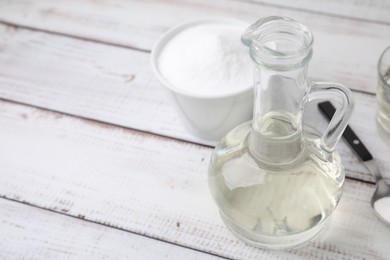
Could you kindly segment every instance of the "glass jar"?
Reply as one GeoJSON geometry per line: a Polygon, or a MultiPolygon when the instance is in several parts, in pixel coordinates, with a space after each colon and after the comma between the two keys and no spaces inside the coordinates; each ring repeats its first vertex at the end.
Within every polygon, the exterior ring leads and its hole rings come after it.
{"type": "Polygon", "coordinates": [[[378,77],[377,102],[378,107],[377,108],[377,114],[376,118],[378,131],[383,140],[390,146],[390,45],[384,51],[380,57],[378,64],[378,77]]]}

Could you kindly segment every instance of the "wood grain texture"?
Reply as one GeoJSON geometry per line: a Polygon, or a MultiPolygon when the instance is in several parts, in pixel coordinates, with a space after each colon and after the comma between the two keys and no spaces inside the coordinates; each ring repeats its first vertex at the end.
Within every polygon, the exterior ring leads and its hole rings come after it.
{"type": "MultiPolygon", "coordinates": [[[[238,1],[154,1],[139,1],[113,0],[92,1],[62,0],[58,1],[42,0],[37,1],[25,0],[0,0],[0,20],[5,22],[58,33],[146,50],[150,50],[162,33],[172,26],[190,20],[205,17],[230,17],[249,22],[253,22],[261,17],[272,15],[283,15],[296,19],[305,24],[313,31],[315,38],[314,55],[309,72],[312,77],[342,83],[352,88],[375,93],[376,79],[376,64],[382,50],[389,44],[390,32],[390,25],[374,23],[320,14],[311,12],[279,8],[271,5],[263,5],[255,3],[246,3],[238,1]]],[[[374,8],[370,11],[377,12],[383,8],[374,8]]]]}
{"type": "Polygon", "coordinates": [[[152,132],[160,126],[168,131],[177,132],[179,136],[185,135],[172,111],[169,102],[164,97],[164,93],[151,72],[149,61],[149,55],[141,52],[50,35],[45,33],[38,33],[1,26],[1,30],[0,57],[0,96],[17,101],[108,122],[132,127],[139,125],[138,129],[152,132]]]}
{"type": "Polygon", "coordinates": [[[0,259],[105,259],[175,259],[179,260],[186,259],[221,259],[220,257],[214,256],[153,239],[82,220],[81,214],[79,219],[15,202],[3,199],[0,199],[0,259]]]}
{"type": "MultiPolygon", "coordinates": [[[[378,2],[365,9],[368,1],[341,0],[340,9],[333,9],[331,0],[324,6],[312,4],[302,7],[306,0],[299,0],[294,7],[289,0],[283,8],[277,3],[243,3],[239,1],[134,1],[115,0],[56,1],[0,0],[0,78],[0,98],[63,112],[56,113],[0,100],[0,196],[50,210],[37,209],[4,199],[0,200],[0,258],[57,257],[105,258],[110,257],[199,259],[212,256],[145,237],[150,237],[202,251],[230,258],[244,259],[319,258],[386,259],[389,255],[390,230],[375,217],[369,205],[369,200],[374,188],[371,184],[347,179],[343,197],[330,226],[318,239],[301,249],[278,252],[259,250],[245,245],[232,236],[223,225],[208,193],[206,175],[211,148],[185,142],[177,139],[206,144],[190,136],[184,131],[162,89],[151,74],[148,53],[159,36],[170,27],[186,20],[209,16],[228,16],[250,22],[261,16],[273,14],[290,16],[308,25],[313,31],[316,39],[314,58],[310,68],[310,77],[340,82],[357,90],[375,93],[376,79],[376,60],[390,37],[387,11],[388,3],[378,2]],[[173,139],[96,122],[101,121],[174,138],[173,139]],[[62,113],[98,120],[96,121],[75,118],[62,113]],[[75,217],[60,216],[56,212],[75,217]],[[86,220],[106,225],[94,224],[86,220]]],[[[389,150],[377,136],[374,122],[375,100],[373,95],[355,93],[357,105],[351,125],[379,161],[381,170],[390,178],[390,159],[387,155],[389,150]]],[[[370,181],[371,177],[347,147],[342,142],[338,147],[349,177],[370,181]]],[[[315,104],[310,104],[305,120],[323,129],[326,123],[316,111],[315,104]]]]}
{"type": "MultiPolygon", "coordinates": [[[[21,29],[15,29],[10,27],[0,26],[4,37],[0,43],[3,51],[0,51],[0,97],[32,105],[122,126],[189,141],[206,144],[210,143],[194,138],[184,130],[168,98],[162,87],[153,76],[149,64],[149,54],[137,51],[88,42],[21,29]]],[[[381,168],[390,174],[390,158],[387,156],[389,149],[383,145],[377,135],[375,124],[375,96],[355,92],[356,106],[355,111],[351,125],[363,140],[367,142],[372,153],[380,160],[381,168]]],[[[338,149],[341,154],[349,176],[367,180],[373,180],[365,168],[359,164],[356,158],[345,145],[340,145],[338,149]]],[[[306,116],[310,124],[321,128],[325,123],[317,109],[313,105],[308,108],[306,116]]]]}
{"type": "Polygon", "coordinates": [[[268,4],[274,6],[274,7],[292,9],[325,15],[338,16],[350,19],[364,20],[368,22],[390,25],[390,2],[386,0],[368,1],[370,0],[324,0],[320,1],[300,0],[240,0],[247,2],[255,2],[261,4],[268,4]]]}
{"type": "Polygon", "coordinates": [[[390,253],[388,242],[390,238],[390,230],[376,218],[369,205],[369,201],[374,185],[351,180],[346,181],[343,198],[333,217],[333,221],[327,231],[320,237],[303,248],[289,251],[271,251],[261,250],[245,245],[230,234],[220,219],[208,191],[207,184],[207,166],[212,149],[188,143],[71,117],[60,114],[0,101],[0,167],[2,171],[0,182],[0,196],[13,199],[77,217],[115,227],[230,258],[249,259],[265,257],[269,259],[292,258],[304,259],[311,258],[367,258],[385,259],[390,253]]]}

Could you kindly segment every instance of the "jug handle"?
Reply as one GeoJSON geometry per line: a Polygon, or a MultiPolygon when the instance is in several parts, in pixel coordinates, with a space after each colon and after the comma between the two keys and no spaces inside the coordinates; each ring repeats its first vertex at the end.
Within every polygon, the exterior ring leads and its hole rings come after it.
{"type": "Polygon", "coordinates": [[[324,100],[337,100],[338,104],[336,107],[336,111],[323,135],[321,139],[321,145],[323,149],[330,153],[334,151],[337,143],[341,137],[350,119],[354,105],[352,93],[348,88],[342,85],[337,83],[325,82],[311,82],[311,86],[310,91],[308,95],[308,101],[319,99],[324,100]]]}

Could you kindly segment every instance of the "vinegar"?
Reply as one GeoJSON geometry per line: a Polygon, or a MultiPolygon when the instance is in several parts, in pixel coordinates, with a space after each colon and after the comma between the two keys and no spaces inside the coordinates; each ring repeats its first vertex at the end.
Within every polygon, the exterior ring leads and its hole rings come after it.
{"type": "Polygon", "coordinates": [[[308,234],[314,232],[313,228],[321,226],[322,222],[330,216],[336,206],[341,194],[344,175],[339,156],[335,153],[332,161],[323,161],[312,152],[308,142],[312,143],[318,137],[311,133],[304,133],[304,151],[298,160],[288,165],[266,165],[256,159],[249,149],[248,141],[251,130],[251,123],[246,123],[233,130],[225,137],[217,148],[209,169],[209,184],[211,192],[219,208],[223,219],[233,232],[242,238],[252,236],[254,241],[246,241],[253,244],[262,246],[262,240],[268,241],[268,237],[278,236],[288,238],[292,236],[302,236],[303,240],[308,234]]]}

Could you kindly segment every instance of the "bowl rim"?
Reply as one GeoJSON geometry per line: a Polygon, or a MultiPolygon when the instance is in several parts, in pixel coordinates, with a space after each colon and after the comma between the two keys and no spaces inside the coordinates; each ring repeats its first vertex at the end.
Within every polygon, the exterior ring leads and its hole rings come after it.
{"type": "Polygon", "coordinates": [[[220,24],[243,25],[249,27],[250,24],[240,20],[232,18],[205,18],[192,20],[185,22],[179,24],[171,28],[162,35],[157,41],[152,49],[151,54],[151,60],[152,70],[155,75],[158,79],[165,87],[174,92],[186,96],[196,98],[209,99],[224,98],[236,96],[247,92],[253,89],[253,83],[245,88],[234,91],[228,93],[218,94],[210,94],[212,95],[194,93],[182,89],[175,86],[166,80],[160,72],[158,65],[158,58],[165,45],[176,35],[181,32],[191,27],[203,24],[220,24]]]}

